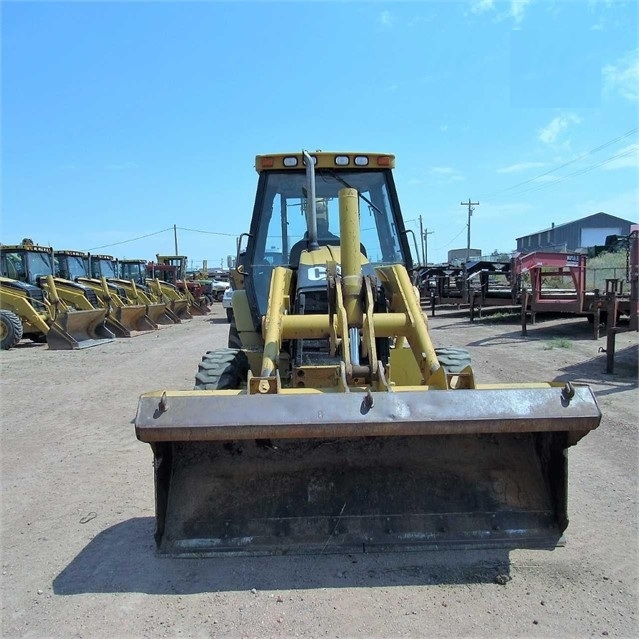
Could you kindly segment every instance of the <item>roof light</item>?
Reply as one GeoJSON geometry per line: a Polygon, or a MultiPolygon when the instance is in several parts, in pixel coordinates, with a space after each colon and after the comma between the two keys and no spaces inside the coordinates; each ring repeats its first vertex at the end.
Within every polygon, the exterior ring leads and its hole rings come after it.
{"type": "Polygon", "coordinates": [[[388,156],[380,156],[377,158],[377,162],[378,166],[390,166],[390,157],[388,156]]]}
{"type": "Polygon", "coordinates": [[[288,156],[290,157],[285,157],[283,160],[283,165],[286,167],[293,167],[297,166],[298,162],[298,158],[294,156],[288,156]]]}
{"type": "Polygon", "coordinates": [[[355,165],[360,166],[367,166],[369,163],[369,158],[366,156],[355,156],[354,161],[355,165]]]}
{"type": "Polygon", "coordinates": [[[274,158],[272,157],[264,157],[266,158],[262,158],[261,164],[263,169],[264,168],[272,168],[274,165],[274,158]]]}
{"type": "Polygon", "coordinates": [[[335,164],[339,166],[345,166],[349,164],[349,157],[344,155],[340,155],[335,157],[335,164]]]}

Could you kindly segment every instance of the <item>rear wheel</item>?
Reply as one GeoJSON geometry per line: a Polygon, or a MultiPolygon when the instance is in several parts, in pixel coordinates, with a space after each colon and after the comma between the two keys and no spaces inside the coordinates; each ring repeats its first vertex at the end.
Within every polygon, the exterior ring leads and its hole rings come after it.
{"type": "Polygon", "coordinates": [[[13,312],[6,310],[0,310],[0,349],[7,350],[13,347],[22,339],[23,333],[23,328],[20,318],[13,312]]]}
{"type": "Polygon", "coordinates": [[[227,348],[208,352],[202,357],[202,361],[198,367],[198,371],[195,377],[195,390],[214,390],[239,389],[246,381],[249,368],[248,360],[245,353],[239,349],[227,348]]]}
{"type": "Polygon", "coordinates": [[[471,358],[469,352],[464,349],[453,347],[444,347],[442,348],[436,348],[435,351],[440,365],[444,368],[447,373],[459,373],[467,366],[471,365],[471,358]]]}

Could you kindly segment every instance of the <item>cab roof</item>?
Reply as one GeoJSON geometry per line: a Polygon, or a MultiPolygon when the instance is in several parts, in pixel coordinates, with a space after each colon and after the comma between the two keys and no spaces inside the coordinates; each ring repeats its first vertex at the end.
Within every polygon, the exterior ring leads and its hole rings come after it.
{"type": "MultiPolygon", "coordinates": [[[[353,152],[328,152],[316,151],[308,154],[313,158],[316,168],[329,168],[337,170],[359,170],[382,169],[393,169],[395,165],[395,156],[387,153],[353,152]]],[[[299,170],[304,168],[303,152],[293,152],[291,153],[281,153],[256,156],[255,167],[257,172],[276,170],[299,170]]]]}

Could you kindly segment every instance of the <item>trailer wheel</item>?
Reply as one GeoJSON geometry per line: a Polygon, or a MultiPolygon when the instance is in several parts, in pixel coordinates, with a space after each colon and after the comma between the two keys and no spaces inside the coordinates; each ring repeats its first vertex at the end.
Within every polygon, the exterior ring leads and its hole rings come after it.
{"type": "Polygon", "coordinates": [[[242,349],[242,344],[241,340],[235,321],[232,321],[229,327],[228,347],[234,349],[242,349]]]}
{"type": "Polygon", "coordinates": [[[246,381],[249,368],[248,360],[245,353],[238,349],[225,348],[207,352],[203,357],[198,367],[198,371],[195,377],[195,390],[213,390],[238,389],[246,381]]]}
{"type": "Polygon", "coordinates": [[[447,373],[458,373],[471,364],[471,358],[469,352],[465,349],[453,347],[444,347],[440,348],[436,348],[435,351],[440,365],[444,368],[447,373]]]}
{"type": "Polygon", "coordinates": [[[23,333],[23,328],[20,318],[13,312],[6,310],[0,310],[0,350],[7,350],[13,347],[22,339],[23,333]]]}

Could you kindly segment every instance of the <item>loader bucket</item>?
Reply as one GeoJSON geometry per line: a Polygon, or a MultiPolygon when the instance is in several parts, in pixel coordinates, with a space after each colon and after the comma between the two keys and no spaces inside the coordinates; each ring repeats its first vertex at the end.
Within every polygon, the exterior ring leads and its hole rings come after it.
{"type": "Polygon", "coordinates": [[[189,310],[192,315],[202,316],[210,313],[210,308],[205,301],[199,300],[192,300],[189,306],[189,310]]]}
{"type": "Polygon", "coordinates": [[[191,319],[192,317],[188,307],[188,300],[184,299],[182,300],[171,300],[170,305],[171,311],[180,319],[191,319]]]}
{"type": "Polygon", "coordinates": [[[141,397],[135,421],[138,439],[150,443],[155,456],[156,540],[160,554],[199,556],[358,552],[455,547],[552,548],[561,543],[567,523],[567,449],[599,424],[601,415],[592,391],[587,386],[551,384],[434,391],[414,386],[400,392],[336,392],[281,390],[278,394],[248,395],[243,391],[152,392],[141,397]]]}
{"type": "Polygon", "coordinates": [[[55,321],[50,327],[46,337],[49,348],[53,350],[66,350],[88,348],[114,341],[115,336],[105,325],[105,319],[106,311],[102,309],[63,312],[58,314],[55,321]]]}
{"type": "Polygon", "coordinates": [[[105,319],[105,324],[108,329],[118,338],[127,338],[132,336],[130,330],[125,327],[113,314],[108,314],[105,319]]]}
{"type": "Polygon", "coordinates": [[[176,320],[170,311],[164,303],[156,303],[146,305],[146,313],[153,323],[164,325],[175,324],[176,320]]]}
{"type": "Polygon", "coordinates": [[[139,305],[116,307],[116,319],[129,331],[145,331],[158,329],[158,325],[150,319],[146,313],[146,306],[139,305]]]}

